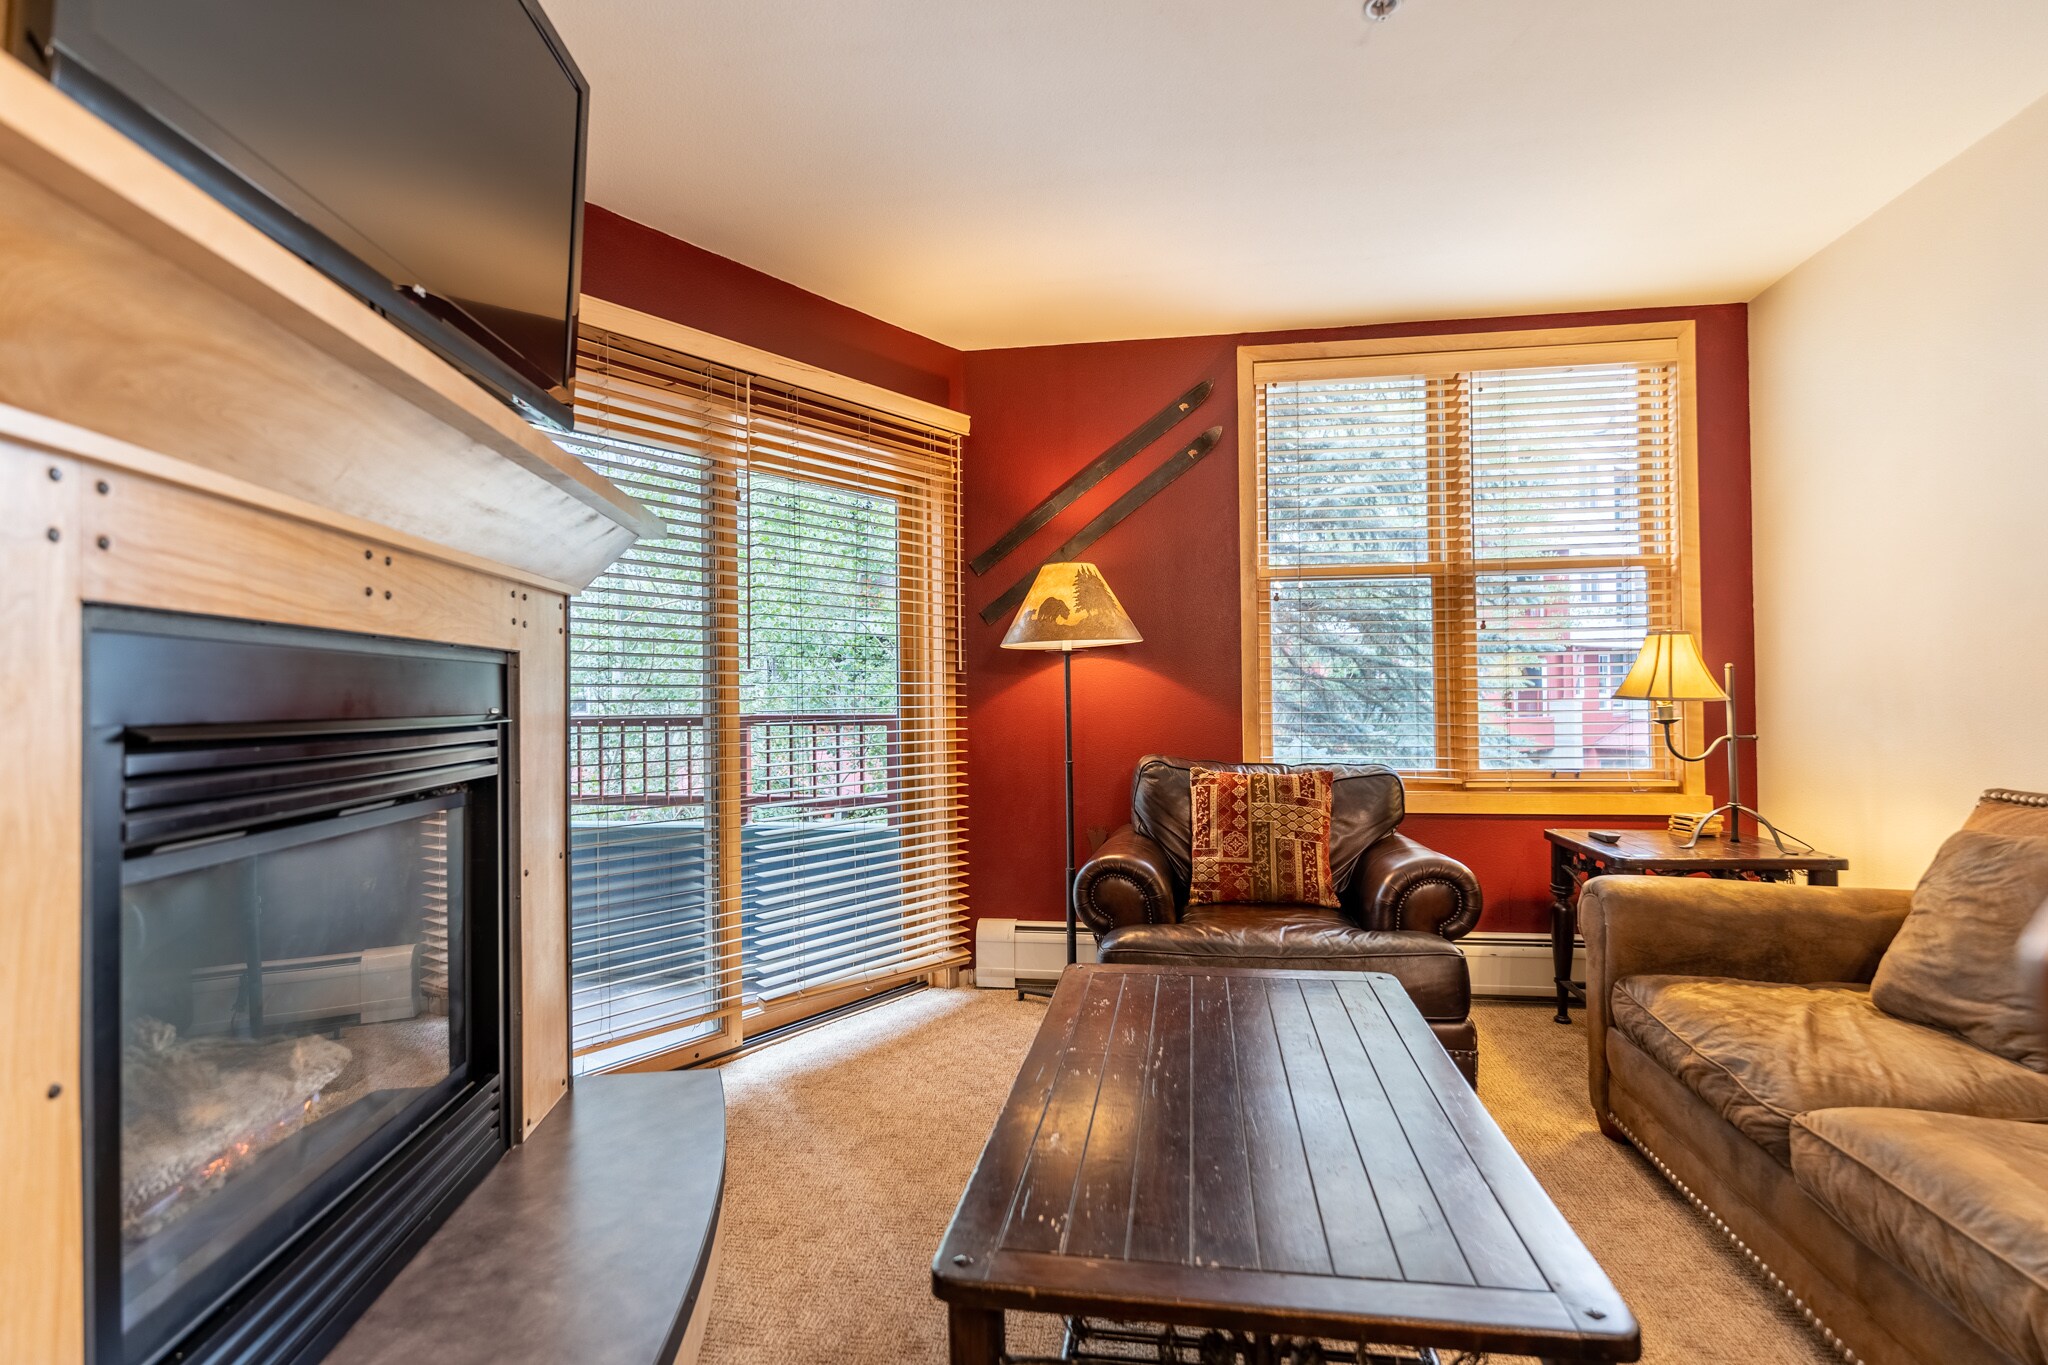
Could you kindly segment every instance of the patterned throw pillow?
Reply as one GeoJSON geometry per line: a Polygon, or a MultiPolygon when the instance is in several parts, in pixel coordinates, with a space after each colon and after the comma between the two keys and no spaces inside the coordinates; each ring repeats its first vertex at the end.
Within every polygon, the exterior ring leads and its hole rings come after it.
{"type": "Polygon", "coordinates": [[[1191,773],[1192,817],[1192,864],[1189,903],[1281,903],[1338,906],[1329,858],[1333,781],[1331,772],[1313,769],[1290,772],[1241,772],[1195,767],[1191,773]]]}

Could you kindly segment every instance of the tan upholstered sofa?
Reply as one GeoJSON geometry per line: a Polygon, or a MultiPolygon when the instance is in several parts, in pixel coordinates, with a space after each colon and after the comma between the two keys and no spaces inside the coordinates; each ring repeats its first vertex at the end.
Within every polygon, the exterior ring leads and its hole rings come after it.
{"type": "MultiPolygon", "coordinates": [[[[1915,902],[1909,891],[1610,876],[1587,882],[1580,907],[1588,954],[1589,1092],[1604,1132],[1635,1144],[1851,1356],[1878,1365],[1967,1361],[2048,1364],[2048,1075],[1950,1031],[1890,1014],[1874,1002],[1871,984],[1915,902]]],[[[1965,828],[2048,839],[2048,797],[1992,792],[1965,828]]],[[[2020,972],[2009,944],[2002,962],[1957,963],[1962,1000],[2017,987],[2020,972]]],[[[1925,912],[1908,936],[1924,951],[1925,912]]]]}

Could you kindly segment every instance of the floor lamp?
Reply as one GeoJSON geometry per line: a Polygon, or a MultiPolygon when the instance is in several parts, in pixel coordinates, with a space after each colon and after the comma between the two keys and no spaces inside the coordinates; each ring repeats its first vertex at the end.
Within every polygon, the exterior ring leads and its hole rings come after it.
{"type": "Polygon", "coordinates": [[[1065,868],[1063,892],[1067,965],[1077,962],[1077,926],[1074,898],[1076,871],[1072,721],[1071,657],[1074,650],[1137,643],[1142,637],[1094,565],[1087,563],[1050,563],[1041,567],[1001,646],[1005,649],[1059,651],[1062,661],[1065,774],[1065,868]]]}

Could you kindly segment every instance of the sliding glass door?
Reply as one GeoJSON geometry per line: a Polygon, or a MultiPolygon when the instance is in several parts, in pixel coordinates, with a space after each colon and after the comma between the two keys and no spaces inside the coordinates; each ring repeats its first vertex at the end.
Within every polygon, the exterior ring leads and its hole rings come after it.
{"type": "Polygon", "coordinates": [[[962,959],[956,444],[954,438],[607,334],[586,335],[576,453],[669,520],[668,538],[636,546],[571,606],[572,956],[577,1062],[584,1070],[705,1056],[756,1032],[962,959]]]}
{"type": "Polygon", "coordinates": [[[770,473],[755,473],[748,482],[744,659],[741,686],[747,789],[742,837],[743,983],[748,1003],[763,1004],[847,979],[902,956],[901,853],[892,765],[901,726],[898,516],[895,499],[770,473]]]}
{"type": "Polygon", "coordinates": [[[635,545],[572,603],[570,756],[572,1027],[580,1069],[719,1035],[725,995],[716,848],[717,692],[712,463],[699,452],[656,449],[614,439],[576,443],[575,452],[667,521],[667,537],[635,545]]]}

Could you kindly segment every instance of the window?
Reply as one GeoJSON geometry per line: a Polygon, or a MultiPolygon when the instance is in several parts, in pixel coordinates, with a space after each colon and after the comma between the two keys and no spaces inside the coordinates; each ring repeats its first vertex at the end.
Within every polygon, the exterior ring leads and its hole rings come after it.
{"type": "Polygon", "coordinates": [[[580,341],[575,454],[667,518],[668,536],[636,545],[572,603],[570,669],[573,1046],[579,1071],[721,1051],[753,1033],[964,959],[958,437],[859,405],[589,326],[580,341]]]}
{"type": "Polygon", "coordinates": [[[1246,530],[1246,752],[1283,761],[1383,762],[1405,774],[1413,809],[1644,811],[1686,807],[1700,769],[1676,763],[1658,741],[1644,709],[1609,698],[1649,628],[1696,624],[1697,593],[1691,512],[1690,324],[1245,349],[1240,354],[1246,530]]]}

